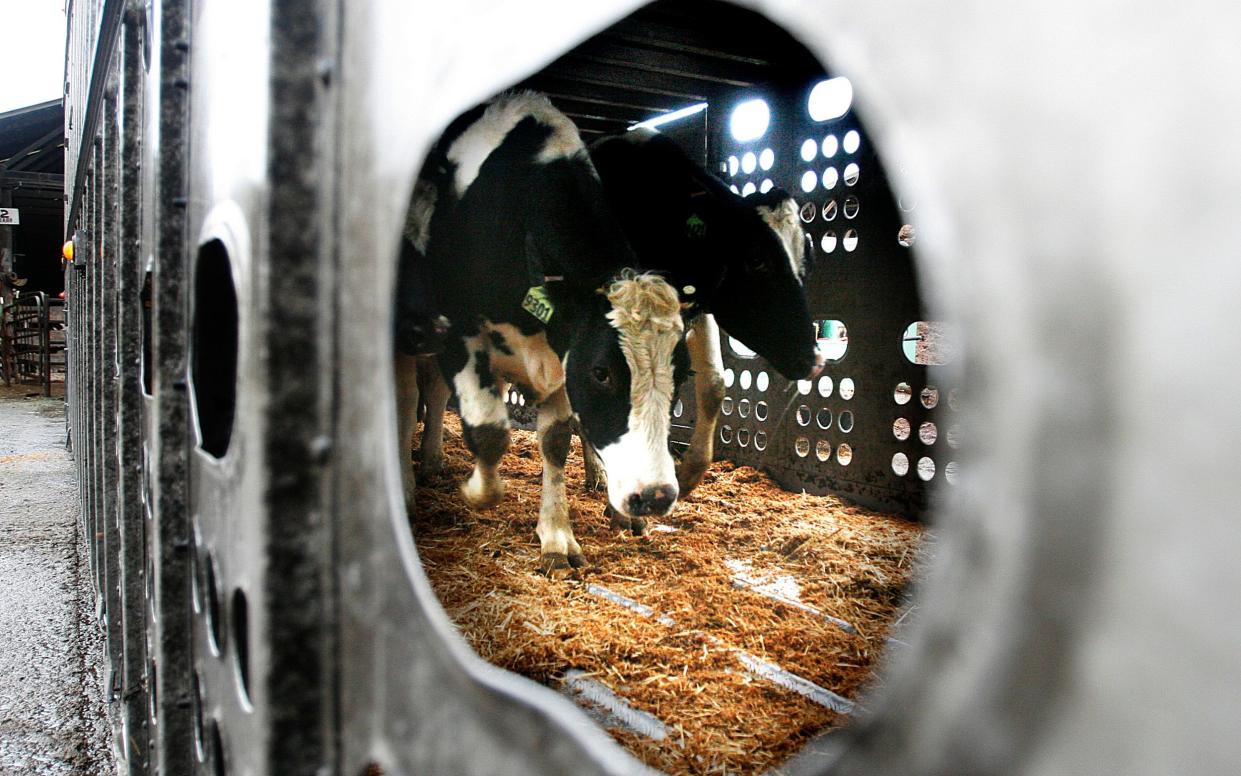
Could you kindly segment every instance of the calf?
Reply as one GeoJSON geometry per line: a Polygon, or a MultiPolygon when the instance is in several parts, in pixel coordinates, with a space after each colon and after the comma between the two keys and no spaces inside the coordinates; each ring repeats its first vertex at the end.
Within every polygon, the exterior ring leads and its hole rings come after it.
{"type": "MultiPolygon", "coordinates": [[[[691,444],[678,469],[679,492],[683,496],[699,484],[712,458],[717,414],[724,395],[718,321],[728,333],[768,360],[774,368],[790,380],[812,377],[823,366],[802,285],[813,256],[813,244],[800,227],[797,203],[781,189],[741,198],[691,160],[674,141],[645,128],[603,139],[592,145],[591,156],[603,182],[609,204],[643,265],[660,271],[681,293],[682,311],[689,325],[688,345],[695,378],[697,420],[691,444]]],[[[598,478],[587,450],[588,481],[598,478]]]]}
{"type": "MultiPolygon", "coordinates": [[[[438,359],[442,376],[458,397],[464,440],[475,457],[475,469],[461,490],[467,502],[480,509],[495,504],[504,493],[497,466],[509,443],[509,419],[503,397],[506,383],[515,383],[537,403],[539,444],[545,466],[538,529],[544,567],[581,566],[584,558],[570,526],[563,474],[573,414],[608,471],[608,502],[623,521],[670,512],[679,494],[667,444],[672,396],[689,368],[678,292],[660,276],[644,273],[607,204],[596,172],[573,124],[540,94],[508,93],[459,117],[432,150],[415,187],[404,235],[413,250],[402,253],[401,277],[411,272],[408,264],[424,257],[435,312],[451,321],[438,359]]],[[[411,418],[416,410],[408,405],[417,390],[400,392],[402,418],[411,418]]]]}
{"type": "Polygon", "coordinates": [[[393,330],[395,376],[399,411],[398,434],[403,456],[401,460],[405,502],[412,508],[415,491],[414,473],[408,458],[417,424],[417,414],[421,403],[425,403],[422,466],[423,474],[435,474],[442,466],[442,419],[449,397],[449,390],[440,376],[435,357],[442,349],[449,327],[447,319],[435,311],[426,260],[409,234],[402,236],[398,271],[393,330]]]}

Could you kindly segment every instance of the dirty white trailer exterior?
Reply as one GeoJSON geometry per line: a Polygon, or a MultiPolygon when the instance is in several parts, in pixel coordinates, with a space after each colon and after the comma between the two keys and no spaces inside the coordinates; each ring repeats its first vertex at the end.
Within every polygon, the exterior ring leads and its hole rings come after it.
{"type": "MultiPolygon", "coordinates": [[[[390,343],[371,311],[392,293],[397,240],[418,164],[442,127],[461,110],[527,74],[640,5],[635,2],[206,2],[75,0],[68,5],[66,232],[78,246],[67,284],[70,321],[70,429],[112,666],[118,743],[129,773],[364,773],[374,763],[388,773],[637,773],[643,768],[560,695],[483,663],[459,640],[428,586],[407,529],[396,462],[390,343]]],[[[811,747],[784,769],[789,773],[1229,773],[1241,758],[1241,672],[1234,456],[1227,430],[1241,427],[1232,315],[1241,267],[1229,242],[1241,204],[1241,163],[1232,129],[1241,118],[1236,12],[1199,2],[1178,6],[1052,3],[874,5],[776,0],[746,3],[782,24],[855,84],[872,143],[907,169],[906,191],[918,197],[922,291],[929,307],[963,325],[969,444],[960,487],[940,495],[937,564],[918,595],[921,618],[856,725],[811,747]]]]}

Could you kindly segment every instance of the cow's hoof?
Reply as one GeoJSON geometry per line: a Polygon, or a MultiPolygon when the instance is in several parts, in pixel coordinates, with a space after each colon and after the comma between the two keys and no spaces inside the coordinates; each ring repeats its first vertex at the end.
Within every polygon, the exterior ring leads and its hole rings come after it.
{"type": "Polygon", "coordinates": [[[600,492],[605,491],[607,487],[607,483],[605,478],[592,478],[588,477],[585,482],[585,490],[588,492],[600,492]]]}
{"type": "Polygon", "coordinates": [[[469,507],[480,510],[493,508],[501,502],[505,493],[504,483],[498,483],[494,488],[486,489],[471,487],[471,482],[467,482],[460,487],[463,498],[469,507]]]}
{"type": "Polygon", "coordinates": [[[683,498],[687,495],[702,482],[708,467],[707,462],[683,460],[677,470],[677,477],[679,493],[679,498],[683,498]]]}
{"type": "Polygon", "coordinates": [[[405,479],[403,486],[403,491],[404,499],[407,515],[413,516],[414,512],[416,488],[416,482],[410,473],[405,479]]]}
{"type": "Polygon", "coordinates": [[[583,567],[585,563],[583,555],[579,553],[548,552],[541,555],[540,560],[540,568],[545,573],[550,573],[554,571],[568,569],[575,569],[583,567]]]}
{"type": "Polygon", "coordinates": [[[646,528],[646,522],[644,518],[635,516],[633,517],[626,516],[613,509],[609,503],[605,508],[605,514],[610,517],[610,525],[613,530],[629,530],[636,536],[640,536],[644,535],[646,528]]]}
{"type": "Polygon", "coordinates": [[[419,473],[425,477],[434,477],[440,475],[443,470],[443,456],[436,456],[438,457],[424,458],[421,462],[419,473]]]}

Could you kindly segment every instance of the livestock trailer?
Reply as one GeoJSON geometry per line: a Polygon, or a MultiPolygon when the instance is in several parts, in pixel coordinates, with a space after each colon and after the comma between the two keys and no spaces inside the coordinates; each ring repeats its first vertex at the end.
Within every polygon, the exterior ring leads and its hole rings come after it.
{"type": "MultiPolygon", "coordinates": [[[[81,485],[82,525],[107,635],[117,748],[129,773],[636,773],[645,769],[565,696],[482,661],[458,635],[427,579],[401,498],[390,336],[397,247],[416,174],[436,137],[463,110],[510,86],[548,92],[588,139],[707,103],[664,127],[742,196],[772,183],[796,194],[820,261],[806,288],[819,336],[837,355],[816,382],[789,385],[741,343],[726,339],[727,393],[716,456],[765,471],[782,486],[935,523],[936,555],[915,595],[918,614],[848,727],[816,739],[779,768],[791,773],[1229,772],[1237,759],[1236,626],[1222,603],[1237,585],[1227,429],[1240,427],[1236,404],[1217,398],[1237,381],[1225,311],[1241,277],[1218,245],[1236,213],[1235,48],[1215,10],[1046,4],[867,7],[835,2],[400,3],[73,0],[70,4],[66,74],[66,234],[76,249],[66,267],[69,427],[81,485]],[[1169,321],[1156,345],[1132,332],[1153,320],[1169,321]],[[1193,515],[1193,531],[1165,528],[1178,515],[1193,515]]],[[[686,394],[674,410],[674,444],[685,440],[692,419],[686,394]]]]}

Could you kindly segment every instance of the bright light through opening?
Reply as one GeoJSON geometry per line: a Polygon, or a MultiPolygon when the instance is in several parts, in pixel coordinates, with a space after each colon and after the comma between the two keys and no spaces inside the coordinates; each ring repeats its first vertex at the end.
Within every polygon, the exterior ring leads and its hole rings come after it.
{"type": "Polygon", "coordinates": [[[653,129],[662,125],[694,115],[703,111],[708,107],[708,103],[702,102],[660,115],[652,118],[632,125],[628,127],[629,131],[635,130],[641,128],[653,129]]]}
{"type": "Polygon", "coordinates": [[[838,77],[819,82],[813,87],[808,100],[808,111],[812,119],[816,121],[825,121],[843,116],[850,109],[853,93],[850,81],[843,77],[838,77]]]}
{"type": "Polygon", "coordinates": [[[746,152],[743,156],[741,162],[742,171],[747,175],[752,173],[756,170],[757,160],[756,155],[752,152],[746,152]]]}
{"type": "Polygon", "coordinates": [[[730,121],[730,131],[735,140],[742,142],[754,140],[762,136],[767,131],[770,121],[770,110],[767,103],[761,99],[754,99],[739,104],[733,111],[730,121]]]}

